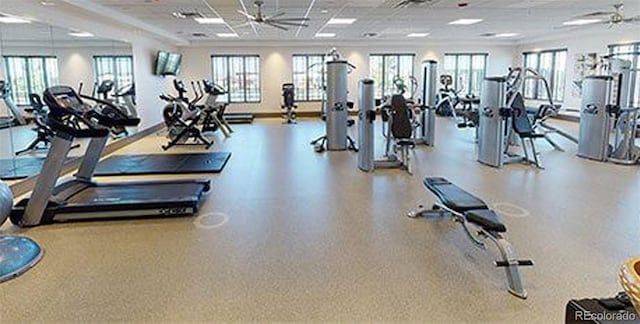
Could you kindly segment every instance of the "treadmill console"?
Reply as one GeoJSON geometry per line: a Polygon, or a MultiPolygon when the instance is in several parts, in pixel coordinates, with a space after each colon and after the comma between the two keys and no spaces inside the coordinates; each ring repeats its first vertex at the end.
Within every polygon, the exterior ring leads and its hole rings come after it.
{"type": "Polygon", "coordinates": [[[55,131],[64,133],[76,137],[99,137],[108,136],[109,132],[107,128],[96,124],[87,118],[87,114],[92,111],[93,107],[84,103],[72,87],[65,86],[55,86],[45,90],[43,94],[43,99],[45,103],[49,108],[49,114],[48,123],[55,131]]]}

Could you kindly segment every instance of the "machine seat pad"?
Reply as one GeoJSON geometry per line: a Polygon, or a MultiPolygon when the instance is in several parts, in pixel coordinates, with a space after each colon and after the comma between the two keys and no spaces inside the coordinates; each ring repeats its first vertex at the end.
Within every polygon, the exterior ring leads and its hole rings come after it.
{"type": "Polygon", "coordinates": [[[470,210],[464,213],[465,218],[470,222],[475,224],[483,228],[484,230],[494,232],[503,233],[507,231],[506,227],[501,221],[499,216],[493,211],[489,209],[480,209],[476,210],[470,210]]]}
{"type": "Polygon", "coordinates": [[[480,199],[467,192],[443,178],[433,177],[435,178],[425,178],[424,185],[441,200],[442,203],[448,208],[459,213],[465,213],[466,211],[488,209],[487,205],[480,199]]]}
{"type": "Polygon", "coordinates": [[[415,146],[415,142],[412,140],[399,140],[395,143],[399,146],[415,146]]]}

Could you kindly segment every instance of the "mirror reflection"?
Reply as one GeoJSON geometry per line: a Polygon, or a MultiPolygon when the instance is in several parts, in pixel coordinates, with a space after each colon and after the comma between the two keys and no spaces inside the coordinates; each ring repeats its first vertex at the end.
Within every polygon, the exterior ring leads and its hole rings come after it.
{"type": "MultiPolygon", "coordinates": [[[[0,24],[0,53],[2,60],[0,71],[0,177],[4,180],[19,180],[39,173],[43,160],[47,153],[53,133],[47,124],[48,109],[42,102],[41,95],[46,88],[57,85],[67,85],[76,88],[96,110],[103,114],[114,117],[121,115],[136,117],[135,80],[133,69],[133,58],[130,44],[118,41],[98,38],[89,33],[61,28],[37,22],[24,24],[0,24]]],[[[119,140],[136,132],[137,128],[127,127],[112,127],[110,141],[119,140]]],[[[72,156],[83,155],[87,141],[78,140],[70,154],[72,156]]]]}

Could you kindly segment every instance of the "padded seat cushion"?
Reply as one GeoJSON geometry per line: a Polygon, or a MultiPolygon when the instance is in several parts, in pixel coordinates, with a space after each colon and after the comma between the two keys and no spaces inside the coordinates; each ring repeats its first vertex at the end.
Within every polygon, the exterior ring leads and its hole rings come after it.
{"type": "Polygon", "coordinates": [[[412,140],[399,140],[395,142],[397,143],[396,144],[400,146],[415,146],[415,142],[412,140]]]}
{"type": "Polygon", "coordinates": [[[487,209],[480,209],[476,210],[470,210],[464,213],[465,218],[470,222],[475,224],[479,226],[488,231],[497,232],[502,233],[507,231],[506,226],[502,222],[499,217],[494,211],[487,209]]]}
{"type": "Polygon", "coordinates": [[[467,192],[443,178],[425,178],[424,183],[425,186],[438,197],[445,206],[459,213],[465,213],[466,211],[475,210],[488,209],[487,205],[480,199],[467,192]]]}

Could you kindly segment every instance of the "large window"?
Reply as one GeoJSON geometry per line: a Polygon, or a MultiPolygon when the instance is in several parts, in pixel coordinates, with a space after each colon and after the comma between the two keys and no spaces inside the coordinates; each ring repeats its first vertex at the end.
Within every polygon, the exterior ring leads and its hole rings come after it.
{"type": "Polygon", "coordinates": [[[325,56],[321,54],[317,55],[293,55],[293,82],[295,86],[295,97],[296,101],[317,101],[322,100],[325,74],[324,73],[325,56]]]}
{"type": "Polygon", "coordinates": [[[256,103],[261,101],[260,82],[260,59],[258,55],[212,55],[212,68],[213,82],[220,85],[229,91],[228,95],[219,97],[222,100],[231,103],[256,103]]]}
{"type": "Polygon", "coordinates": [[[609,48],[610,53],[616,58],[627,60],[632,62],[632,67],[636,67],[632,71],[632,80],[631,78],[633,92],[633,96],[631,104],[634,107],[640,107],[640,43],[633,43],[635,44],[614,45],[610,45],[609,48]]]}
{"type": "Polygon", "coordinates": [[[115,90],[131,84],[134,82],[133,63],[133,56],[93,56],[95,82],[98,84],[106,80],[112,80],[115,84],[115,90]]]}
{"type": "Polygon", "coordinates": [[[375,82],[375,94],[376,98],[381,98],[385,96],[391,95],[397,92],[394,83],[394,79],[398,77],[402,79],[406,85],[411,85],[412,88],[404,95],[409,98],[415,90],[413,87],[415,86],[410,80],[414,75],[414,54],[373,54],[369,56],[370,76],[375,82]]]}
{"type": "MultiPolygon", "coordinates": [[[[564,97],[566,74],[566,69],[567,49],[561,50],[549,50],[538,52],[530,52],[524,53],[524,66],[538,71],[548,82],[554,101],[563,101],[564,97]]],[[[524,95],[526,99],[539,100],[549,100],[547,92],[543,84],[534,80],[525,80],[524,95]]]]}
{"type": "Polygon", "coordinates": [[[11,96],[15,103],[19,105],[29,105],[29,94],[33,93],[42,94],[46,88],[58,84],[59,80],[57,58],[52,56],[4,56],[6,76],[11,88],[11,96]]]}
{"type": "Polygon", "coordinates": [[[457,90],[464,94],[479,96],[481,92],[482,84],[486,74],[486,63],[488,54],[484,53],[472,54],[467,54],[449,53],[445,54],[444,67],[445,74],[452,75],[454,82],[453,87],[457,90]]]}

